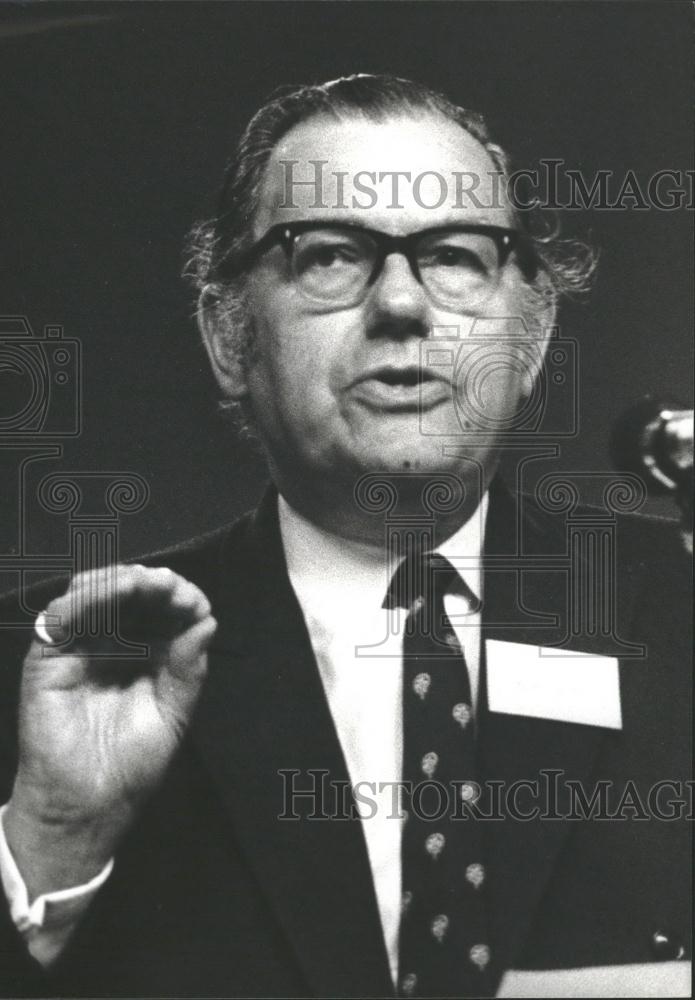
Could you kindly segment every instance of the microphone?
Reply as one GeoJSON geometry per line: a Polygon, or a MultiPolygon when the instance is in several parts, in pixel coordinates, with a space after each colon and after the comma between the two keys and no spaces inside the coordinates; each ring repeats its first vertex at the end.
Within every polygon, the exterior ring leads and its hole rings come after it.
{"type": "Polygon", "coordinates": [[[651,494],[686,494],[692,479],[693,465],[693,411],[671,403],[651,397],[645,397],[626,411],[615,424],[610,438],[610,452],[613,463],[617,470],[631,472],[641,477],[651,494]]]}

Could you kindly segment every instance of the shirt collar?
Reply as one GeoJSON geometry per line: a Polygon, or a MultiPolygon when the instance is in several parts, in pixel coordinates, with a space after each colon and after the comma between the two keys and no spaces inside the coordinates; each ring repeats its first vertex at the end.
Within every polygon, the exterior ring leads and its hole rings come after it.
{"type": "MultiPolygon", "coordinates": [[[[346,540],[315,525],[291,507],[281,494],[278,499],[280,531],[290,580],[303,607],[324,622],[344,619],[346,606],[356,613],[372,614],[381,608],[393,569],[383,551],[362,543],[346,540]]],[[[482,581],[481,558],[489,498],[487,491],[478,507],[467,521],[435,550],[451,562],[468,588],[478,597],[482,599],[482,581]]]]}

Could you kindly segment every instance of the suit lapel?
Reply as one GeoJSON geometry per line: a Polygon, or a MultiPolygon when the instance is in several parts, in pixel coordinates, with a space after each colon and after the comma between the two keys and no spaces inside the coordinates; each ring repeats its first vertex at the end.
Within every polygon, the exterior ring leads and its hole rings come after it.
{"type": "Polygon", "coordinates": [[[221,557],[219,590],[212,609],[221,623],[210,654],[209,675],[193,725],[193,742],[212,773],[243,850],[290,941],[310,989],[316,996],[392,994],[392,986],[365,843],[359,818],[320,818],[345,813],[341,796],[332,794],[331,782],[347,789],[349,778],[300,609],[288,580],[277,522],[275,494],[268,495],[244,539],[221,557]],[[315,786],[316,795],[291,798],[292,788],[303,790],[315,786]]]}
{"type": "MultiPolygon", "coordinates": [[[[501,809],[504,820],[485,823],[489,877],[491,932],[498,973],[515,965],[535,911],[559,853],[573,825],[571,820],[543,818],[543,812],[562,818],[569,806],[566,780],[589,781],[605,741],[621,740],[621,734],[590,726],[487,712],[485,697],[480,720],[480,773],[487,782],[498,782],[503,794],[501,809]],[[530,813],[537,804],[541,814],[530,819],[511,817],[503,796],[509,796],[518,787],[515,801],[520,813],[530,813]],[[539,796],[532,797],[523,782],[538,783],[539,796]]],[[[483,613],[483,638],[548,646],[561,641],[566,631],[568,590],[565,571],[551,568],[566,554],[565,519],[542,515],[534,508],[524,513],[515,499],[497,482],[492,487],[486,542],[485,603],[483,613]],[[520,559],[527,568],[520,572],[520,559]]],[[[496,812],[489,794],[481,799],[481,810],[496,812]]],[[[584,651],[602,653],[600,640],[584,651]]]]}

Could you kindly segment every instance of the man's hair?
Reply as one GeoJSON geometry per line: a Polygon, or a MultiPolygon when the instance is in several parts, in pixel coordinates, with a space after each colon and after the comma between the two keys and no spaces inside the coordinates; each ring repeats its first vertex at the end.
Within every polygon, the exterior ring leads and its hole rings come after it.
{"type": "MultiPolygon", "coordinates": [[[[251,343],[252,319],[245,308],[242,279],[233,277],[235,263],[253,242],[252,229],[266,166],[277,143],[295,126],[320,115],[342,120],[361,117],[378,122],[405,115],[435,114],[454,122],[483,145],[504,183],[511,175],[509,155],[492,140],[483,115],[457,105],[424,84],[387,75],[356,74],[327,82],[281,89],[252,117],[227,165],[215,217],[196,224],[189,235],[185,273],[200,294],[205,290],[206,308],[214,308],[227,329],[228,348],[245,357],[251,343]]],[[[513,223],[525,235],[532,265],[524,270],[529,293],[538,293],[527,297],[523,311],[527,316],[547,308],[561,295],[586,292],[595,263],[595,254],[584,244],[559,239],[556,228],[549,231],[545,218],[535,209],[520,211],[512,205],[513,223]]]]}
{"type": "MultiPolygon", "coordinates": [[[[224,277],[252,243],[252,226],[265,169],[275,146],[293,127],[320,114],[339,120],[359,116],[378,122],[410,112],[439,115],[454,122],[480,142],[487,151],[504,181],[511,173],[510,159],[502,147],[492,141],[486,122],[481,114],[456,105],[443,95],[420,83],[386,75],[356,74],[324,83],[284,89],[259,109],[247,126],[227,166],[215,217],[194,226],[189,237],[189,254],[186,272],[198,288],[224,283],[224,277]]],[[[532,209],[520,212],[512,205],[515,225],[527,236],[539,269],[545,271],[555,292],[569,294],[585,291],[595,258],[576,244],[558,240],[555,232],[548,233],[537,212],[532,209]]]]}

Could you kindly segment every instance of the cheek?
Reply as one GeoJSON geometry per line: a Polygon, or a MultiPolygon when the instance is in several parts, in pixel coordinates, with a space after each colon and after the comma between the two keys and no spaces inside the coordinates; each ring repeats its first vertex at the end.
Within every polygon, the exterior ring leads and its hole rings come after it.
{"type": "Polygon", "coordinates": [[[535,377],[542,365],[543,351],[543,332],[528,324],[524,315],[524,305],[517,281],[508,275],[499,292],[489,304],[486,315],[475,318],[458,351],[455,384],[459,410],[468,426],[482,430],[509,429],[519,426],[536,396],[535,377]]]}
{"type": "Polygon", "coordinates": [[[265,287],[259,282],[254,291],[252,306],[255,322],[254,370],[249,380],[273,382],[275,391],[285,396],[302,394],[296,405],[330,396],[337,396],[351,373],[353,346],[360,338],[361,318],[358,310],[321,312],[311,312],[295,290],[287,287],[265,287]]]}
{"type": "Polygon", "coordinates": [[[298,434],[314,436],[317,427],[324,426],[330,419],[336,408],[335,386],[340,380],[336,373],[340,366],[340,356],[328,324],[317,322],[322,317],[304,317],[293,320],[288,310],[276,312],[266,309],[256,324],[256,337],[253,363],[247,373],[249,392],[261,419],[285,426],[285,434],[292,426],[298,434]]]}
{"type": "Polygon", "coordinates": [[[533,386],[531,371],[535,349],[533,345],[499,341],[495,343],[483,342],[467,345],[460,353],[455,379],[455,397],[459,419],[466,429],[482,431],[510,430],[524,422],[533,386]]]}

